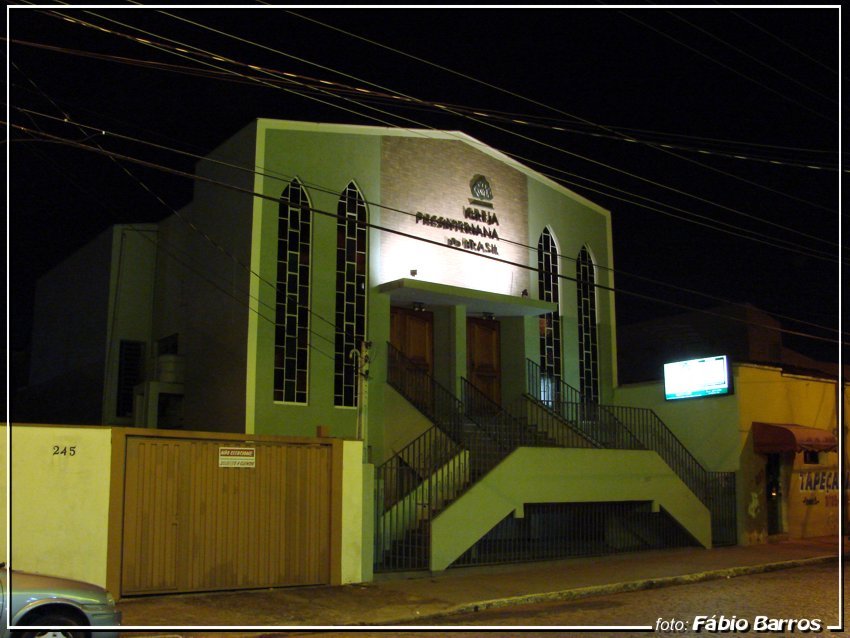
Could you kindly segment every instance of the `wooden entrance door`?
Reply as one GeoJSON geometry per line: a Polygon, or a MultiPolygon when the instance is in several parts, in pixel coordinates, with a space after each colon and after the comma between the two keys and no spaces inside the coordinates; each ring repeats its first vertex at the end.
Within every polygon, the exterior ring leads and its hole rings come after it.
{"type": "Polygon", "coordinates": [[[426,311],[415,311],[398,307],[391,307],[390,341],[392,346],[402,354],[404,358],[400,363],[400,367],[394,371],[390,371],[403,395],[421,410],[432,414],[434,406],[433,402],[434,392],[432,377],[433,369],[433,313],[426,311]]]}
{"type": "Polygon", "coordinates": [[[501,404],[500,340],[500,327],[497,321],[468,317],[467,322],[467,373],[470,382],[496,404],[501,404]]]}
{"type": "Polygon", "coordinates": [[[391,307],[391,319],[390,342],[398,350],[411,362],[416,370],[429,374],[433,374],[433,313],[428,311],[416,311],[399,307],[391,307]]]}

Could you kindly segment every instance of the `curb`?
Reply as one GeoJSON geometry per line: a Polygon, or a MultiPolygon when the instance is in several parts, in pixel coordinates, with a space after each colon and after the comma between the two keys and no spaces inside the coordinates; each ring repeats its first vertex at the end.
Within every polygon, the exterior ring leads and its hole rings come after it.
{"type": "Polygon", "coordinates": [[[607,595],[723,579],[825,563],[838,560],[837,554],[817,557],[784,561],[741,567],[734,567],[682,575],[583,587],[543,593],[531,594],[461,604],[442,611],[414,617],[408,616],[391,621],[383,621],[379,623],[356,623],[350,626],[370,625],[374,626],[407,625],[415,621],[418,625],[425,621],[463,613],[472,613],[509,606],[564,600],[576,600],[592,596],[607,595]]]}

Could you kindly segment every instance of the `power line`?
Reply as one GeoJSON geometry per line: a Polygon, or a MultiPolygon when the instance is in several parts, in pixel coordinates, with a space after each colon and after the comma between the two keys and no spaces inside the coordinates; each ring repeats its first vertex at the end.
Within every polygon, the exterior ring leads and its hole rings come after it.
{"type": "MultiPolygon", "coordinates": [[[[223,187],[246,195],[276,202],[281,199],[201,176],[187,173],[183,171],[88,145],[83,143],[36,131],[17,125],[12,125],[16,128],[81,149],[113,157],[177,175],[223,187]]],[[[783,333],[836,344],[836,340],[798,331],[740,320],[707,310],[696,309],[682,304],[661,299],[640,293],[619,289],[595,283],[596,288],[614,293],[618,292],[622,294],[702,313],[761,327],[783,333]]],[[[387,228],[376,224],[357,222],[359,225],[406,238],[475,256],[529,271],[538,272],[536,267],[514,262],[487,254],[470,253],[461,248],[454,247],[441,242],[420,237],[394,229],[387,228]]],[[[338,215],[313,207],[309,207],[313,213],[339,219],[338,215]]],[[[569,281],[577,282],[576,278],[559,273],[558,278],[569,281]]],[[[850,345],[849,341],[843,345],[850,345]]]]}
{"type": "Polygon", "coordinates": [[[731,14],[772,38],[784,46],[814,63],[820,66],[833,74],[838,75],[837,71],[799,49],[791,45],[784,40],[778,37],[772,33],[744,17],[739,13],[735,11],[730,11],[731,14]]]}
{"type": "MultiPolygon", "coordinates": [[[[692,195],[680,190],[672,188],[660,183],[652,181],[611,166],[582,156],[534,139],[521,135],[500,127],[494,126],[488,123],[477,120],[474,118],[466,118],[481,123],[483,123],[488,126],[492,126],[498,130],[517,136],[553,149],[566,154],[578,157],[584,160],[604,167],[633,177],[642,181],[645,181],[653,185],[670,190],[683,195],[697,199],[702,202],[710,204],[737,214],[742,215],[769,225],[773,225],[778,226],[786,231],[813,238],[813,236],[768,221],[729,207],[724,206],[712,201],[692,195]]],[[[289,54],[264,46],[252,41],[229,34],[200,23],[165,12],[160,12],[175,19],[180,20],[199,27],[227,37],[232,38],[244,43],[249,43],[255,46],[273,51],[278,54],[293,58],[297,60],[311,64],[327,70],[327,67],[323,67],[289,54]]],[[[224,61],[261,71],[270,75],[274,75],[276,73],[267,69],[263,69],[254,65],[250,65],[233,60],[229,60],[226,58],[208,51],[174,40],[170,40],[184,47],[192,48],[216,60],[224,61]]],[[[123,37],[138,41],[147,46],[152,46],[174,53],[168,49],[162,49],[162,46],[147,40],[141,40],[133,36],[117,33],[113,31],[108,32],[123,37]]],[[[92,14],[125,27],[127,27],[139,31],[147,35],[154,36],[151,33],[138,28],[131,25],[127,25],[116,20],[105,18],[95,13],[92,14]]],[[[58,14],[63,19],[78,23],[93,28],[98,28],[104,31],[104,28],[76,19],[71,19],[58,14]]],[[[303,97],[310,97],[289,89],[283,89],[303,97]]],[[[818,238],[814,238],[815,240],[832,245],[832,243],[818,238]]],[[[260,83],[268,86],[267,82],[258,79],[260,83]]],[[[226,72],[234,74],[238,73],[228,69],[226,72]]],[[[360,103],[355,100],[346,99],[348,101],[352,101],[359,105],[360,103]]],[[[183,52],[188,53],[187,49],[179,49],[183,52]]],[[[420,126],[424,126],[421,123],[415,122],[414,123],[420,126]]],[[[757,240],[763,243],[771,244],[762,240],[757,240]]],[[[217,68],[221,68],[214,65],[210,64],[208,65],[217,68]]],[[[237,74],[241,77],[247,77],[243,74],[237,74]]],[[[381,111],[383,113],[396,117],[391,114],[381,111]]],[[[322,100],[318,100],[323,103],[330,104],[322,100]]],[[[378,120],[385,124],[390,124],[387,122],[378,120]]],[[[674,215],[676,219],[683,219],[674,215]]],[[[461,118],[463,116],[457,113],[461,118]]],[[[781,242],[785,240],[777,240],[781,242]]],[[[410,131],[415,133],[417,131],[410,131]]],[[[181,57],[184,57],[181,53],[181,57]]]]}
{"type": "MultiPolygon", "coordinates": [[[[532,138],[522,135],[501,127],[495,126],[487,122],[467,117],[467,119],[489,126],[501,131],[544,146],[562,153],[567,154],[614,171],[619,172],[650,184],[656,186],[666,189],[685,196],[693,198],[708,204],[713,205],[733,213],[744,216],[769,225],[777,226],[787,231],[812,238],[813,236],[795,230],[754,216],[720,204],[688,193],[642,177],[629,172],[577,154],[565,150],[532,138]]],[[[307,61],[302,58],[273,49],[257,43],[213,28],[182,17],[171,14],[167,12],[160,12],[165,15],[190,24],[236,40],[241,42],[250,44],[299,61],[313,65],[326,70],[333,70],[323,66],[307,61]]],[[[260,70],[270,75],[274,75],[275,72],[255,66],[228,59],[205,50],[197,48],[175,40],[170,40],[182,46],[192,48],[199,52],[209,56],[216,60],[225,61],[247,67],[256,70],[260,70]]],[[[106,18],[95,13],[92,14],[125,27],[127,27],[139,31],[148,35],[155,35],[131,25],[127,25],[116,20],[106,18]]],[[[103,29],[103,27],[98,27],[76,19],[71,21],[73,21],[89,27],[103,29]]],[[[123,37],[138,40],[140,39],[128,35],[120,34],[113,31],[109,32],[123,37]]],[[[140,42],[148,46],[159,46],[147,40],[140,40],[140,42]]],[[[303,97],[310,97],[289,89],[283,89],[303,97]]],[[[816,240],[832,245],[832,243],[815,237],[816,240]]],[[[413,121],[411,119],[411,122],[426,128],[432,128],[413,121]]],[[[268,83],[262,80],[258,80],[260,83],[268,86],[268,83]]],[[[237,72],[230,70],[226,70],[226,72],[236,74],[237,72]]],[[[394,117],[398,117],[384,111],[381,112],[394,117]]],[[[463,114],[454,113],[454,114],[464,118],[463,114]]],[[[361,104],[355,100],[346,99],[350,101],[361,104]]],[[[241,77],[248,77],[243,74],[238,74],[241,77]]],[[[377,120],[385,124],[389,124],[388,122],[377,120]]],[[[328,103],[320,100],[320,102],[331,105],[328,103]]],[[[417,131],[413,131],[406,129],[414,133],[417,131]]],[[[658,149],[665,152],[664,149],[658,149]]],[[[761,242],[765,244],[770,242],[761,242]]],[[[63,19],[70,20],[69,18],[65,18],[63,19]]],[[[342,74],[348,77],[347,74],[342,74]]],[[[215,67],[215,65],[209,65],[215,67]]]]}
{"type": "MultiPolygon", "coordinates": [[[[736,209],[722,205],[716,202],[695,196],[688,193],[665,185],[652,180],[648,180],[639,176],[617,168],[565,150],[526,136],[515,133],[507,129],[493,125],[487,122],[483,122],[474,118],[467,118],[467,119],[490,126],[504,132],[550,148],[562,153],[574,156],[584,160],[601,166],[605,168],[619,172],[654,185],[698,200],[708,204],[716,206],[720,208],[752,219],[768,225],[776,226],[784,230],[821,242],[831,245],[835,245],[833,243],[796,230],[776,223],[765,220],[736,209]]],[[[199,27],[227,37],[232,38],[244,43],[249,43],[255,46],[275,52],[275,53],[317,66],[324,69],[328,70],[328,68],[307,61],[297,57],[259,44],[255,42],[238,37],[188,19],[170,14],[166,12],[160,12],[175,19],[180,20],[199,27]]],[[[185,47],[189,47],[201,52],[206,55],[210,56],[214,59],[228,62],[253,69],[262,71],[267,74],[271,75],[275,75],[276,72],[252,65],[250,65],[233,60],[229,60],[223,57],[196,47],[172,40],[185,47]]],[[[146,35],[155,35],[150,33],[129,25],[111,19],[105,18],[108,20],[129,28],[140,31],[146,35]]],[[[81,24],[95,28],[102,28],[78,20],[74,20],[81,24]]],[[[158,46],[148,40],[142,40],[141,42],[148,46],[158,46]]],[[[230,70],[226,70],[226,72],[239,75],[241,77],[248,77],[243,74],[230,70]]],[[[302,97],[310,97],[289,89],[283,89],[296,94],[302,97]]],[[[116,33],[122,37],[138,40],[139,39],[132,36],[116,33]]],[[[723,222],[715,222],[734,228],[740,228],[723,222]]],[[[418,122],[413,122],[411,119],[411,122],[426,128],[430,128],[418,122]]],[[[762,240],[754,239],[762,243],[766,243],[769,245],[776,245],[762,240]]],[[[351,101],[359,105],[361,103],[355,100],[348,99],[345,101],[351,101]]],[[[267,81],[258,80],[261,84],[268,85],[267,81]]],[[[674,215],[671,216],[678,219],[684,219],[684,218],[674,215]]],[[[777,241],[781,241],[785,243],[791,243],[784,240],[774,239],[777,241]]],[[[386,121],[377,120],[384,124],[388,124],[386,121]]],[[[396,117],[391,114],[381,111],[383,113],[396,117]]],[[[677,155],[670,153],[672,156],[679,157],[677,155]]],[[[657,202],[655,202],[663,206],[668,206],[657,202]]],[[[209,65],[215,68],[220,68],[213,65],[209,65]]],[[[326,90],[322,90],[321,93],[326,93],[326,90]]],[[[465,117],[460,114],[455,114],[461,117],[465,117]]],[[[322,100],[319,100],[323,103],[328,104],[322,100]]],[[[415,133],[417,132],[406,129],[409,131],[415,133]]],[[[110,33],[115,33],[115,31],[110,31],[110,33]]],[[[288,76],[293,74],[284,74],[288,76]]],[[[664,149],[658,149],[666,152],[664,149]]],[[[750,233],[753,231],[744,231],[750,233]]],[[[821,253],[821,255],[825,255],[825,253],[821,253]]],[[[97,16],[99,14],[92,14],[97,16]]]]}
{"type": "MultiPolygon", "coordinates": [[[[597,129],[602,129],[615,137],[630,142],[640,142],[662,152],[667,152],[663,145],[656,145],[638,140],[623,134],[613,128],[595,123],[575,115],[570,114],[525,96],[462,73],[394,48],[309,17],[290,11],[289,13],[305,20],[344,34],[348,36],[388,50],[419,62],[436,68],[511,96],[569,117],[597,129]]],[[[822,206],[808,202],[804,202],[822,208],[822,206]]],[[[524,122],[517,122],[514,118],[513,123],[526,123],[524,122]]],[[[341,74],[347,77],[351,77],[346,74],[341,74]]],[[[809,168],[818,168],[813,166],[809,168]]]]}
{"type": "MultiPolygon", "coordinates": [[[[291,182],[293,176],[249,167],[241,166],[214,158],[210,158],[149,142],[135,138],[105,131],[101,133],[123,140],[151,146],[159,150],[163,150],[190,157],[197,160],[202,160],[222,166],[287,183],[291,182]]],[[[647,281],[676,290],[732,304],[729,300],[724,299],[697,291],[618,270],[602,266],[602,268],[614,274],[619,274],[647,281]]],[[[415,213],[367,201],[367,205],[411,217],[415,217],[415,213]]],[[[305,182],[304,185],[318,191],[334,195],[338,194],[335,190],[315,183],[305,182]]],[[[535,250],[534,246],[503,238],[503,241],[528,250],[535,250]]],[[[804,324],[808,322],[783,315],[775,314],[775,316],[804,324]]],[[[48,115],[26,110],[22,110],[28,114],[36,114],[49,119],[58,119],[48,115]]],[[[93,127],[79,123],[74,125],[82,129],[95,129],[93,127]]],[[[575,261],[574,257],[566,255],[559,255],[563,259],[575,261]]],[[[825,328],[812,323],[813,327],[825,328]]],[[[657,210],[647,205],[650,210],[657,210]]],[[[221,251],[220,246],[215,247],[221,251]]]]}
{"type": "MultiPolygon", "coordinates": [[[[679,138],[737,146],[783,150],[799,153],[836,154],[831,150],[808,149],[711,138],[606,125],[600,125],[618,133],[603,133],[569,128],[564,120],[519,113],[508,113],[492,109],[399,96],[337,83],[333,83],[295,73],[285,72],[297,80],[301,90],[328,93],[347,93],[358,96],[361,101],[384,101],[401,108],[436,109],[450,109],[468,114],[495,119],[515,125],[613,140],[693,153],[781,166],[829,171],[838,171],[838,165],[826,165],[812,161],[790,160],[784,157],[762,156],[738,149],[724,150],[712,147],[687,145],[672,140],[679,138]],[[658,139],[642,138],[634,133],[641,133],[658,139]]],[[[10,43],[66,54],[197,77],[244,84],[257,84],[261,79],[244,73],[235,75],[231,72],[200,69],[196,67],[170,64],[156,61],[97,53],[15,39],[10,39],[10,43]]],[[[812,206],[835,212],[833,209],[751,182],[754,185],[812,206]]],[[[266,82],[274,83],[297,84],[291,78],[265,78],[266,82]]],[[[582,122],[571,122],[569,126],[580,126],[582,122]]]]}
{"type": "Polygon", "coordinates": [[[676,19],[688,25],[694,29],[702,33],[750,59],[790,81],[820,97],[838,106],[838,101],[805,84],[759,59],[754,56],[722,39],[699,26],[672,12],[668,11],[667,13],[676,19]]]}
{"type": "Polygon", "coordinates": [[[793,104],[809,112],[819,118],[834,124],[836,119],[826,116],[802,103],[795,99],[789,97],[759,81],[717,60],[693,47],[646,23],[626,13],[621,11],[620,14],[645,27],[674,42],[700,56],[751,82],[793,104]]]}
{"type": "MultiPolygon", "coordinates": [[[[237,165],[219,160],[214,158],[210,158],[149,142],[136,138],[109,132],[102,130],[102,134],[108,134],[119,139],[150,146],[159,150],[163,150],[195,159],[207,161],[215,164],[266,177],[279,180],[283,182],[289,182],[294,176],[283,175],[272,172],[237,165]]],[[[377,207],[396,213],[415,218],[415,213],[371,202],[367,202],[370,206],[377,207]]],[[[312,183],[304,183],[315,190],[326,193],[336,195],[336,191],[327,187],[312,183]]],[[[535,247],[516,241],[503,238],[504,241],[525,249],[533,250],[535,247]]],[[[636,205],[664,214],[671,214],[648,205],[637,202],[630,202],[636,205]]],[[[50,119],[59,120],[47,115],[24,109],[19,109],[28,114],[36,114],[50,119]]],[[[704,295],[699,292],[665,284],[669,287],[699,295],[704,295]]],[[[76,123],[78,127],[100,131],[94,127],[82,124],[76,123]]],[[[610,196],[610,194],[594,189],[588,189],[610,196]]],[[[575,261],[573,257],[564,255],[561,257],[575,261]]],[[[714,228],[709,224],[700,224],[710,228],[714,228]]],[[[581,184],[575,185],[579,187],[589,188],[581,184]]],[[[557,180],[568,181],[561,178],[552,178],[557,180]]],[[[638,277],[629,273],[621,273],[631,276],[638,277]]],[[[785,249],[781,245],[776,248],[785,249]]],[[[741,236],[745,239],[750,239],[749,237],[741,236]]]]}
{"type": "MultiPolygon", "coordinates": [[[[278,293],[277,284],[273,284],[261,278],[227,251],[226,248],[216,241],[190,220],[186,219],[180,212],[168,204],[143,181],[130,171],[113,157],[107,155],[119,168],[139,186],[154,198],[160,204],[185,224],[192,230],[198,234],[217,249],[247,270],[249,274],[253,274],[269,285],[278,293]]],[[[30,84],[62,114],[62,118],[64,122],[74,125],[83,133],[92,128],[81,124],[73,123],[69,114],[62,109],[29,78],[27,78],[30,84]]],[[[333,327],[336,326],[317,313],[314,313],[309,307],[305,307],[310,314],[318,317],[333,327]]],[[[331,345],[335,345],[331,340],[310,329],[310,333],[326,341],[331,345]]],[[[185,262],[181,262],[171,253],[167,249],[163,248],[163,252],[170,256],[183,266],[189,268],[185,262]]],[[[199,272],[193,271],[204,278],[210,283],[223,292],[228,293],[209,278],[204,277],[199,272]]],[[[261,301],[258,296],[255,300],[259,305],[264,305],[272,311],[276,313],[276,309],[261,301]]],[[[327,357],[328,355],[310,343],[309,346],[327,357]]],[[[272,323],[277,327],[283,325],[276,322],[276,318],[272,323]]],[[[84,139],[87,140],[91,139],[95,135],[90,135],[84,139]]],[[[103,147],[98,144],[96,147],[103,151],[103,147]]],[[[149,239],[145,233],[139,233],[147,239],[149,239]]],[[[263,316],[258,309],[257,311],[258,316],[263,316]]],[[[106,135],[106,131],[101,131],[102,135],[106,135]]],[[[248,295],[249,299],[252,298],[249,290],[248,295]]],[[[43,114],[39,114],[45,117],[50,117],[43,114]]],[[[298,304],[299,308],[304,306],[298,304]]],[[[80,188],[78,185],[74,184],[76,187],[80,188]]],[[[162,240],[158,237],[158,242],[162,240]]],[[[287,295],[288,298],[293,295],[287,295]]],[[[28,115],[32,113],[28,111],[28,115]]],[[[59,173],[64,176],[64,173],[59,173]]]]}
{"type": "MultiPolygon", "coordinates": [[[[629,139],[617,132],[574,115],[568,114],[526,97],[482,81],[473,77],[433,63],[423,59],[398,50],[338,28],[290,11],[293,15],[345,34],[349,36],[389,50],[400,55],[406,56],[418,61],[478,83],[532,103],[571,117],[586,123],[596,128],[602,128],[623,138],[627,141],[635,142],[639,140],[629,139]]],[[[522,138],[542,145],[552,149],[581,159],[614,171],[619,172],[634,178],[651,184],[698,200],[718,207],[725,210],[753,219],[765,224],[778,227],[784,230],[812,238],[813,236],[801,232],[764,219],[759,218],[737,210],[685,192],[659,183],[652,180],[648,180],[632,173],[596,161],[551,145],[533,139],[526,136],[516,134],[506,129],[499,127],[493,127],[503,132],[518,136],[522,138]]],[[[287,54],[244,39],[245,38],[239,38],[194,22],[188,21],[192,24],[209,29],[217,33],[231,37],[243,42],[249,42],[254,45],[274,52],[285,56],[292,57],[287,54]]],[[[677,158],[682,159],[681,156],[671,153],[662,147],[654,144],[646,143],[650,147],[670,154],[677,158]]],[[[466,116],[459,113],[454,113],[461,117],[465,117],[480,124],[490,125],[489,123],[466,116]]],[[[778,194],[790,197],[799,201],[805,201],[772,189],[767,189],[778,194]]],[[[738,179],[737,176],[733,176],[716,169],[710,169],[713,170],[738,179]]],[[[752,185],[766,188],[753,182],[747,181],[752,185]]],[[[813,238],[819,241],[832,244],[819,238],[813,238]]],[[[314,65],[324,69],[328,69],[319,65],[314,65]]],[[[341,74],[347,77],[352,77],[345,74],[341,74]]],[[[453,112],[450,108],[446,110],[453,112]]],[[[813,204],[819,207],[824,208],[819,205],[813,204]]],[[[295,58],[302,61],[304,61],[300,58],[295,58]]],[[[812,202],[803,202],[810,204],[812,202]]]]}

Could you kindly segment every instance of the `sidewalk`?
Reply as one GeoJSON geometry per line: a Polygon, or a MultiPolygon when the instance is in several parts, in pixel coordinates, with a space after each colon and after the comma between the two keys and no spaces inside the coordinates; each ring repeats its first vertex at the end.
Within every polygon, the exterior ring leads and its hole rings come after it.
{"type": "Polygon", "coordinates": [[[255,628],[267,631],[276,628],[369,625],[426,624],[435,618],[462,611],[545,600],[564,599],[658,587],[788,568],[837,560],[837,536],[744,547],[739,546],[713,549],[690,548],[645,552],[611,556],[485,567],[451,569],[438,574],[378,574],[374,582],[336,587],[324,586],[129,598],[119,603],[125,627],[145,627],[145,634],[164,633],[165,628],[195,629],[232,627],[244,631],[255,628]]]}

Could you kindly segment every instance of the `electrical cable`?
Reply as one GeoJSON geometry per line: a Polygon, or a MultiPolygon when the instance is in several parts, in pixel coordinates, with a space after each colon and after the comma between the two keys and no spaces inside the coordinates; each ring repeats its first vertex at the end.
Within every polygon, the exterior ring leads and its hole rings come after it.
{"type": "MultiPolygon", "coordinates": [[[[210,158],[149,142],[136,138],[114,133],[103,131],[104,134],[108,134],[119,139],[151,146],[151,147],[190,157],[196,160],[203,160],[221,166],[280,181],[287,185],[295,176],[278,174],[264,170],[241,166],[214,158],[210,158]]],[[[673,285],[619,270],[615,270],[604,266],[600,267],[615,274],[629,276],[683,291],[717,300],[722,299],[692,290],[673,285]]],[[[408,216],[415,217],[415,213],[383,205],[367,200],[366,204],[372,207],[408,216]]],[[[303,184],[314,190],[328,194],[337,195],[336,190],[313,183],[307,182],[303,184]]],[[[534,250],[534,246],[503,238],[504,241],[525,249],[534,250]]],[[[58,120],[58,118],[26,109],[17,109],[29,115],[35,114],[49,119],[58,120]]],[[[99,130],[94,127],[76,122],[75,126],[85,129],[99,130]]],[[[782,315],[776,316],[803,323],[807,322],[782,315]]],[[[575,261],[575,258],[567,255],[559,255],[560,258],[575,261]]],[[[825,328],[816,324],[809,324],[816,327],[825,328]]],[[[721,300],[727,303],[733,303],[726,300],[721,300]]],[[[275,285],[265,281],[271,286],[275,285]]]]}
{"type": "Polygon", "coordinates": [[[749,76],[738,71],[722,62],[719,61],[693,47],[646,23],[620,10],[620,14],[654,32],[674,42],[696,54],[714,63],[751,82],[814,115],[819,118],[834,124],[837,120],[831,117],[825,115],[811,108],[805,104],[787,96],[780,92],[749,76]]]}
{"type": "MultiPolygon", "coordinates": [[[[282,175],[236,165],[213,158],[207,158],[175,149],[112,133],[107,133],[120,139],[129,140],[143,144],[148,144],[156,148],[187,156],[237,170],[287,183],[291,182],[294,176],[282,175]]],[[[614,274],[628,276],[680,291],[726,303],[736,305],[728,300],[678,286],[662,282],[649,278],[604,266],[599,267],[614,274]]],[[[392,212],[414,217],[414,213],[390,207],[366,200],[366,204],[374,208],[379,208],[392,212]]],[[[314,190],[336,196],[337,192],[332,189],[305,181],[304,185],[314,190]]],[[[774,314],[777,317],[823,329],[828,329],[823,326],[784,315],[774,314]]],[[[533,251],[536,247],[503,238],[505,242],[533,251]]],[[[85,129],[95,128],[76,122],[75,126],[85,129]]],[[[259,275],[240,262],[241,266],[252,274],[259,277],[259,275]]],[[[575,258],[567,255],[558,255],[563,259],[575,261],[575,258]]],[[[58,119],[48,115],[39,113],[37,114],[50,119],[58,119]]],[[[274,288],[275,284],[262,280],[261,281],[274,288]]],[[[23,109],[28,115],[36,112],[23,109]]],[[[220,246],[216,245],[217,249],[221,250],[220,246]]]]}
{"type": "MultiPolygon", "coordinates": [[[[301,90],[318,92],[347,93],[359,96],[361,101],[387,101],[397,108],[413,108],[421,110],[448,109],[517,125],[557,132],[569,133],[630,143],[639,143],[646,146],[656,146],[665,149],[781,166],[829,171],[839,171],[838,165],[817,164],[813,161],[792,161],[784,157],[759,156],[746,151],[688,146],[664,138],[679,137],[687,139],[698,139],[731,145],[781,149],[798,152],[835,154],[835,151],[793,148],[772,145],[756,144],[726,140],[716,140],[676,134],[608,126],[611,130],[619,130],[617,135],[582,130],[552,123],[564,121],[527,114],[513,114],[477,107],[407,98],[399,100],[397,96],[334,83],[330,86],[325,82],[321,88],[310,86],[310,82],[322,84],[321,80],[297,74],[289,74],[299,79],[301,90]],[[630,130],[656,136],[661,139],[640,138],[632,133],[620,132],[630,130]]],[[[259,78],[245,74],[235,76],[229,73],[210,71],[184,65],[176,65],[141,59],[95,53],[10,38],[9,43],[47,50],[55,52],[185,75],[248,85],[257,84],[259,78]]],[[[836,210],[731,174],[719,172],[762,189],[810,206],[832,212],[836,210]]],[[[294,84],[290,79],[266,78],[266,82],[294,84]]],[[[708,170],[717,171],[713,167],[705,166],[708,170]]]]}
{"type": "MultiPolygon", "coordinates": [[[[183,171],[88,145],[83,143],[36,131],[12,124],[13,127],[71,146],[100,154],[106,155],[191,179],[223,187],[230,190],[262,199],[278,202],[279,198],[201,176],[187,173],[183,171]]],[[[761,327],[786,334],[832,343],[836,343],[836,339],[831,339],[807,333],[750,322],[710,311],[693,308],[685,305],[626,290],[618,289],[594,282],[594,287],[612,293],[618,292],[622,294],[702,313],[761,327]]],[[[462,248],[451,246],[441,242],[420,237],[394,229],[383,227],[376,224],[357,222],[357,224],[383,232],[461,252],[470,254],[462,248]]],[[[516,268],[538,272],[538,268],[485,254],[473,253],[475,257],[481,258],[505,264],[516,268]]],[[[313,213],[338,219],[339,215],[311,207],[313,213]]],[[[558,273],[560,279],[577,282],[576,278],[558,273]]],[[[849,341],[842,345],[850,345],[849,341]]]]}
{"type": "Polygon", "coordinates": [[[775,35],[760,26],[745,18],[742,15],[735,11],[730,11],[730,13],[763,33],[774,39],[781,44],[812,62],[820,66],[834,75],[838,75],[837,71],[799,49],[791,45],[775,35]]]}
{"type": "MultiPolygon", "coordinates": [[[[114,158],[110,157],[113,162],[139,186],[143,188],[149,194],[160,204],[177,218],[221,252],[240,265],[248,271],[249,276],[254,273],[231,254],[225,248],[192,222],[184,217],[178,210],[168,204],[157,194],[152,191],[142,180],[132,173],[123,165],[114,158]]],[[[65,123],[71,123],[85,134],[86,130],[94,128],[72,122],[71,117],[67,112],[62,109],[28,77],[26,77],[35,90],[53,105],[56,110],[60,112],[65,123]]],[[[308,307],[305,308],[310,314],[319,318],[333,327],[336,327],[332,323],[308,307]]],[[[308,328],[310,333],[326,341],[333,346],[335,343],[328,338],[308,328]]],[[[277,309],[261,301],[258,296],[255,300],[258,304],[264,305],[274,313],[277,309]]],[[[308,345],[327,357],[328,355],[314,346],[311,342],[308,345]]],[[[280,292],[275,284],[268,283],[276,293],[280,292]]],[[[276,327],[284,326],[275,320],[273,323],[276,327]]],[[[86,141],[95,135],[91,135],[86,137],[84,141],[86,141]]],[[[250,291],[247,291],[248,297],[252,299],[250,291]]],[[[208,282],[215,285],[212,280],[207,279],[208,282]]],[[[294,297],[294,295],[285,295],[289,298],[294,297]]],[[[15,64],[15,68],[21,73],[21,71],[15,64]]],[[[296,304],[300,308],[305,307],[300,304],[296,304]]],[[[258,310],[257,312],[258,316],[263,316],[258,310]]],[[[164,249],[165,254],[169,254],[168,250],[164,249]]],[[[97,148],[104,150],[99,144],[97,148]]],[[[51,117],[44,114],[40,114],[46,117],[51,117]]],[[[60,175],[65,175],[60,170],[60,175]]],[[[101,134],[106,135],[105,130],[101,134]]],[[[75,187],[80,188],[76,183],[75,187]]],[[[147,237],[143,232],[142,236],[147,237]]],[[[184,262],[184,267],[188,267],[184,262]]],[[[217,287],[223,291],[218,285],[217,287]]],[[[31,113],[26,114],[31,116],[31,113]]],[[[129,224],[128,227],[133,227],[129,224]]],[[[196,271],[196,274],[201,274],[196,271]]]]}
{"type": "Polygon", "coordinates": [[[737,47],[697,25],[670,11],[667,11],[668,15],[686,24],[692,28],[702,33],[750,59],[779,75],[831,103],[838,106],[838,101],[832,98],[779,70],[773,66],[764,62],[756,57],[737,47]]]}
{"type": "MultiPolygon", "coordinates": [[[[559,152],[578,157],[584,160],[601,166],[614,171],[623,173],[627,175],[665,189],[674,191],[675,192],[721,208],[739,215],[745,216],[765,224],[778,226],[789,232],[805,235],[807,234],[774,223],[737,210],[730,207],[724,206],[716,202],[692,195],[680,190],[672,188],[654,181],[646,179],[615,167],[578,155],[532,138],[527,137],[497,126],[471,118],[472,120],[492,127],[503,132],[526,139],[533,142],[550,148],[559,152]]],[[[231,35],[203,24],[198,23],[194,21],[161,11],[165,15],[211,31],[218,34],[223,35],[227,37],[232,38],[244,43],[248,43],[261,48],[270,50],[276,53],[287,57],[291,57],[299,61],[314,65],[327,70],[327,68],[320,65],[316,65],[301,58],[273,49],[264,46],[246,39],[231,35]]],[[[256,70],[262,70],[267,73],[271,74],[272,72],[266,69],[262,69],[253,65],[248,65],[232,60],[228,60],[227,59],[207,51],[193,47],[184,43],[171,40],[183,46],[193,48],[206,54],[211,56],[215,59],[241,65],[256,70]]],[[[131,25],[127,25],[116,20],[104,18],[111,22],[114,22],[124,27],[140,31],[146,35],[155,35],[131,25]]],[[[103,27],[97,27],[78,20],[73,20],[86,26],[90,26],[103,29],[103,27]]],[[[132,39],[139,39],[123,34],[115,34],[132,39]]],[[[152,45],[151,41],[145,40],[142,42],[147,45],[152,45]]],[[[818,241],[823,241],[826,243],[832,243],[817,238],[818,241]]],[[[103,16],[99,16],[98,14],[92,14],[94,15],[103,19],[103,16]]],[[[422,126],[419,122],[413,122],[422,126]]],[[[407,129],[408,131],[415,132],[410,129],[407,129]]],[[[296,92],[296,94],[306,97],[296,92]]],[[[428,129],[433,127],[424,127],[428,129]]],[[[321,101],[326,104],[328,102],[321,101]]],[[[381,122],[386,124],[388,122],[381,122]]],[[[228,72],[235,73],[233,71],[228,72]]],[[[462,117],[462,115],[456,114],[462,117]]]]}

